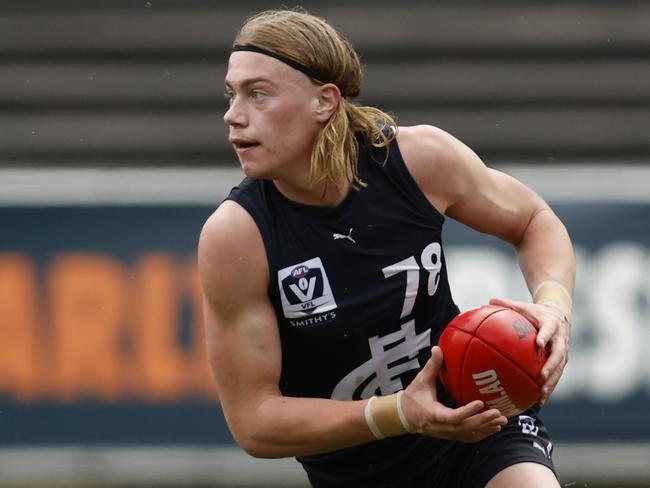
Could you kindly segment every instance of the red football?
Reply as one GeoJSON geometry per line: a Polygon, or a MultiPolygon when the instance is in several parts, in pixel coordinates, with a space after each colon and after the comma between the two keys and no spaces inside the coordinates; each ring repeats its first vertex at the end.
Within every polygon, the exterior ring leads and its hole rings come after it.
{"type": "Polygon", "coordinates": [[[458,404],[463,405],[477,399],[484,401],[487,408],[498,408],[507,418],[517,414],[536,403],[540,395],[540,387],[543,383],[540,375],[541,369],[546,360],[546,350],[538,351],[535,342],[537,331],[530,321],[514,310],[502,307],[488,305],[469,310],[457,316],[447,326],[440,337],[439,344],[444,354],[444,365],[440,374],[442,382],[452,397],[458,404]]]}

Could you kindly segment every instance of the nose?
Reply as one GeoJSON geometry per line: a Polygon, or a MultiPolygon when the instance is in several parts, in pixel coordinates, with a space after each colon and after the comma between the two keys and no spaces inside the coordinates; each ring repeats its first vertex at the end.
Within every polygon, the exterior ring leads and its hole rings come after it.
{"type": "Polygon", "coordinates": [[[232,126],[245,126],[247,122],[246,116],[241,105],[238,101],[238,97],[235,96],[232,100],[228,109],[224,115],[224,121],[227,125],[232,126]]]}

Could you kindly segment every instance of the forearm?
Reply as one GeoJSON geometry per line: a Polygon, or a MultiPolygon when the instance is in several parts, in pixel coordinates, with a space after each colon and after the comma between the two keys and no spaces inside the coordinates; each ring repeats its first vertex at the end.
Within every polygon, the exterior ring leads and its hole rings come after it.
{"type": "Polygon", "coordinates": [[[280,396],[274,396],[266,399],[246,416],[241,416],[231,423],[231,428],[240,446],[253,456],[271,458],[316,454],[344,448],[364,443],[375,439],[365,422],[364,415],[365,400],[359,401],[338,401],[325,399],[299,398],[280,396]]]}
{"type": "Polygon", "coordinates": [[[438,346],[432,348],[432,356],[407,388],[397,393],[374,398],[369,401],[340,401],[321,399],[284,397],[274,395],[261,402],[248,416],[239,418],[250,420],[236,428],[231,423],[231,428],[240,445],[250,454],[257,457],[284,457],[316,454],[333,451],[388,437],[404,435],[410,432],[442,439],[450,439],[468,442],[477,442],[498,431],[507,421],[496,408],[483,411],[484,403],[476,401],[455,409],[448,408],[437,401],[436,380],[442,366],[442,352],[438,346]]]}
{"type": "Polygon", "coordinates": [[[553,212],[549,209],[542,209],[533,216],[520,242],[516,247],[520,266],[529,290],[533,293],[540,283],[549,280],[557,281],[562,284],[571,294],[574,286],[576,266],[574,253],[571,241],[565,227],[553,212]]]}

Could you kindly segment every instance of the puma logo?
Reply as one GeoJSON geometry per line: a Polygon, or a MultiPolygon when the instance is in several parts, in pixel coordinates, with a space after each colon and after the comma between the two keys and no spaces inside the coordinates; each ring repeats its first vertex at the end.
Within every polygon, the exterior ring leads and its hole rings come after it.
{"type": "Polygon", "coordinates": [[[351,236],[354,228],[350,228],[348,234],[346,235],[338,233],[334,233],[333,236],[334,240],[343,239],[347,239],[352,242],[356,244],[356,242],[351,236]]]}

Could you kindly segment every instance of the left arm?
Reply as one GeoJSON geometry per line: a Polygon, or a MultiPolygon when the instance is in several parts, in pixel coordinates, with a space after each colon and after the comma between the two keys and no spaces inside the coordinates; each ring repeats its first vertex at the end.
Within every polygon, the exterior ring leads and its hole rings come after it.
{"type": "Polygon", "coordinates": [[[540,402],[545,402],[557,384],[568,359],[570,323],[570,310],[559,310],[569,307],[575,279],[575,259],[572,244],[565,227],[546,202],[528,187],[506,174],[486,167],[477,155],[462,143],[442,130],[429,126],[399,128],[398,139],[405,161],[414,178],[432,204],[441,212],[481,232],[496,236],[511,244],[516,251],[520,267],[531,294],[542,284],[550,281],[558,284],[559,294],[567,292],[565,300],[539,299],[537,303],[516,302],[511,300],[493,299],[490,303],[511,307],[528,317],[538,328],[538,347],[545,347],[550,343],[550,354],[542,374],[545,381],[540,402]]]}

